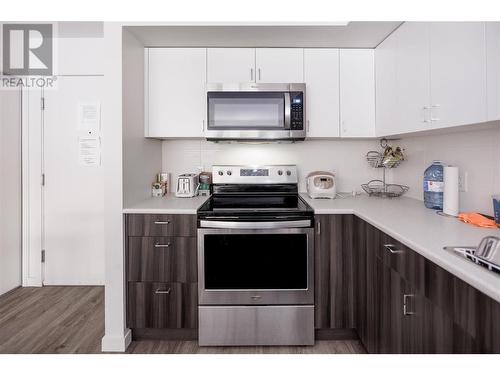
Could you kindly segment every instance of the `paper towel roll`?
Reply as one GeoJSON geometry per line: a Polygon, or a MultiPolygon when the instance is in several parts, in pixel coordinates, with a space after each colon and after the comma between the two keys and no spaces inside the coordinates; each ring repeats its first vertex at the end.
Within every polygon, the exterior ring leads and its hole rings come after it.
{"type": "Polygon", "coordinates": [[[459,168],[451,166],[445,166],[443,171],[444,171],[443,179],[444,183],[443,200],[443,213],[450,215],[457,216],[459,213],[459,168]]]}

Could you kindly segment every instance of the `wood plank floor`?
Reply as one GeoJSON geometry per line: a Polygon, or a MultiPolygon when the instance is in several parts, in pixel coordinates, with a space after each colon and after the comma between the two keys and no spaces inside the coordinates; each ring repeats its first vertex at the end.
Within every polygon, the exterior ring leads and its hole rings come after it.
{"type": "MultiPolygon", "coordinates": [[[[100,341],[104,333],[104,287],[78,287],[69,287],[19,288],[0,296],[0,353],[101,353],[100,341]]],[[[252,353],[267,354],[343,354],[366,353],[361,343],[357,340],[335,341],[317,341],[314,347],[199,347],[195,341],[164,341],[148,340],[134,342],[128,347],[127,353],[182,354],[248,354],[252,353]]]]}

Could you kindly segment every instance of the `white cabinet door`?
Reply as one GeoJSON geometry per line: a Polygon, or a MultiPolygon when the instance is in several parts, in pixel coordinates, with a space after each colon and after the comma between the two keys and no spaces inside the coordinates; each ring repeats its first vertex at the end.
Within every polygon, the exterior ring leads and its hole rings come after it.
{"type": "Polygon", "coordinates": [[[429,41],[429,23],[419,22],[406,22],[396,31],[396,94],[397,102],[394,108],[396,112],[396,126],[391,133],[394,134],[400,134],[418,131],[422,130],[426,130],[432,127],[430,120],[430,106],[431,102],[430,95],[430,64],[429,41]]]}
{"type": "Polygon", "coordinates": [[[431,95],[432,105],[431,114],[434,128],[440,128],[481,122],[486,120],[486,55],[485,22],[434,22],[430,24],[431,88],[431,95]]]}
{"type": "Polygon", "coordinates": [[[342,49],[340,52],[340,111],[341,137],[371,137],[375,136],[375,83],[374,60],[374,49],[342,49]]]}
{"type": "Polygon", "coordinates": [[[145,89],[146,107],[146,136],[159,138],[170,137],[203,137],[204,123],[206,116],[206,49],[200,48],[151,48],[146,50],[146,72],[147,72],[145,89]]]}
{"type": "Polygon", "coordinates": [[[398,133],[400,129],[396,117],[396,50],[397,44],[396,35],[393,33],[380,44],[375,50],[376,84],[376,132],[377,136],[385,136],[398,133]]]}
{"type": "Polygon", "coordinates": [[[260,83],[299,83],[304,82],[303,58],[304,59],[303,49],[295,48],[258,48],[256,51],[256,61],[257,77],[256,81],[260,83]]]}
{"type": "Polygon", "coordinates": [[[255,48],[207,48],[207,82],[212,83],[230,83],[251,82],[255,82],[256,73],[255,68],[255,48]]]}
{"type": "Polygon", "coordinates": [[[304,49],[304,75],[306,86],[306,113],[307,137],[339,137],[339,49],[304,49]]]}
{"type": "Polygon", "coordinates": [[[488,100],[487,104],[488,112],[487,121],[500,120],[500,22],[487,22],[486,27],[487,49],[487,96],[488,100]]]}

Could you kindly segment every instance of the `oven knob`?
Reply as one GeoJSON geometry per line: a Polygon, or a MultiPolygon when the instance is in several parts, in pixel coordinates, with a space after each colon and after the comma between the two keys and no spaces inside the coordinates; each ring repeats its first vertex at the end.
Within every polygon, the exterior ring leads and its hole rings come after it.
{"type": "Polygon", "coordinates": [[[283,171],[282,170],[278,170],[278,172],[277,172],[280,177],[283,173],[283,171]]]}
{"type": "Polygon", "coordinates": [[[223,171],[218,171],[218,175],[221,176],[223,175],[223,171]]]}
{"type": "Polygon", "coordinates": [[[229,170],[226,172],[228,176],[231,176],[232,174],[233,173],[229,170]]]}
{"type": "Polygon", "coordinates": [[[287,176],[291,176],[291,171],[289,170],[287,170],[286,173],[287,176]]]}

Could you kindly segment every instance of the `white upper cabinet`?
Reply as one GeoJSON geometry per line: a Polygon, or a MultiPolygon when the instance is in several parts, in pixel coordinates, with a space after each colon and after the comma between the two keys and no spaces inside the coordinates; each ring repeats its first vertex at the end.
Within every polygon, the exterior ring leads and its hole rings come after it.
{"type": "Polygon", "coordinates": [[[255,48],[207,48],[207,82],[212,83],[242,83],[255,82],[256,75],[255,64],[255,48]]]}
{"type": "Polygon", "coordinates": [[[304,49],[304,75],[306,86],[306,116],[307,138],[322,137],[339,137],[339,49],[304,49]]]}
{"type": "Polygon", "coordinates": [[[297,48],[256,48],[256,82],[261,83],[299,83],[304,82],[304,53],[303,49],[297,48]]]}
{"type": "Polygon", "coordinates": [[[374,60],[374,49],[342,49],[340,52],[340,125],[342,137],[371,137],[375,136],[375,83],[374,60]]]}
{"type": "Polygon", "coordinates": [[[500,120],[500,22],[487,22],[486,25],[487,51],[487,91],[488,101],[487,106],[488,110],[487,121],[500,120]]]}
{"type": "Polygon", "coordinates": [[[481,122],[486,121],[487,106],[486,91],[486,49],[485,22],[432,22],[430,26],[430,53],[431,119],[433,128],[440,128],[481,122]]]}
{"type": "Polygon", "coordinates": [[[145,50],[145,101],[146,129],[145,133],[147,137],[203,137],[204,123],[206,116],[206,48],[152,48],[145,50]]]}
{"type": "Polygon", "coordinates": [[[400,124],[396,121],[396,104],[397,100],[396,93],[396,47],[397,45],[396,34],[393,33],[380,44],[375,50],[376,84],[376,135],[383,136],[398,133],[400,124]]]}
{"type": "Polygon", "coordinates": [[[431,102],[430,83],[430,64],[429,41],[429,24],[421,22],[409,22],[402,24],[395,34],[391,35],[396,41],[395,59],[396,75],[396,86],[395,88],[396,104],[392,110],[395,114],[395,124],[390,133],[395,134],[412,132],[422,130],[430,127],[431,102]]]}

